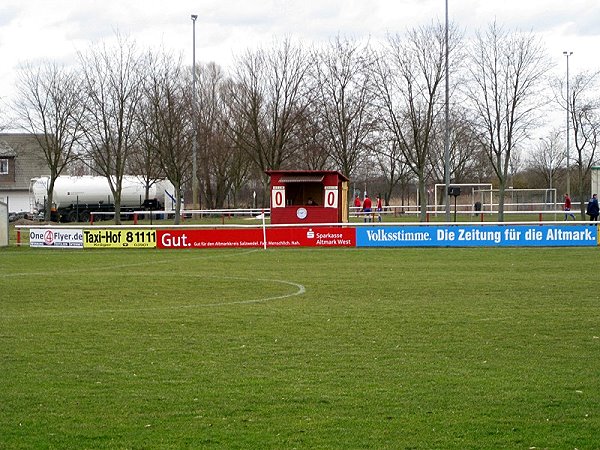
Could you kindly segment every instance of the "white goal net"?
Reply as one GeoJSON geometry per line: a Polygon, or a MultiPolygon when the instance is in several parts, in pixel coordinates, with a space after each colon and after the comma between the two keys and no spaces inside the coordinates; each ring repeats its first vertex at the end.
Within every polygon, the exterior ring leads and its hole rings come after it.
{"type": "MultiPolygon", "coordinates": [[[[491,203],[491,197],[481,198],[480,191],[485,190],[489,192],[492,190],[492,183],[451,183],[449,187],[456,187],[460,188],[460,196],[456,199],[458,204],[467,208],[468,209],[475,208],[475,203],[480,202],[480,204],[491,203]]],[[[436,212],[443,212],[445,208],[445,184],[435,184],[434,204],[436,212]]],[[[451,198],[450,202],[453,206],[455,199],[451,198]]]]}
{"type": "MultiPolygon", "coordinates": [[[[527,189],[522,189],[506,188],[504,194],[504,211],[555,211],[557,208],[557,190],[553,188],[527,189]]],[[[500,199],[500,193],[498,189],[479,189],[474,192],[483,206],[484,210],[489,209],[490,211],[496,209],[500,199]]]]}

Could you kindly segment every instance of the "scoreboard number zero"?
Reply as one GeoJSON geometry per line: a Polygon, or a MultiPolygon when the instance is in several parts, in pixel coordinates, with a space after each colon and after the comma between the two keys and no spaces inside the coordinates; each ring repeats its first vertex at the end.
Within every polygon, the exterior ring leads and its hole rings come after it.
{"type": "Polygon", "coordinates": [[[272,199],[271,197],[272,208],[278,208],[285,207],[285,187],[283,186],[273,186],[272,189],[272,199]]]}
{"type": "Polygon", "coordinates": [[[328,208],[337,208],[338,206],[338,191],[337,187],[333,186],[329,186],[325,187],[325,202],[324,206],[328,208]]]}

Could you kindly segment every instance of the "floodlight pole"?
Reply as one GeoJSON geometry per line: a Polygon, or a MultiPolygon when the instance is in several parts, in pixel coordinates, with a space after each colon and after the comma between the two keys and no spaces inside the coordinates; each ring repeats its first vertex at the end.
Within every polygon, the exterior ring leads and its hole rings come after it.
{"type": "Polygon", "coordinates": [[[199,186],[197,173],[198,169],[197,164],[197,116],[196,105],[197,101],[196,96],[197,96],[196,83],[196,51],[195,46],[196,42],[195,35],[195,28],[196,20],[198,16],[192,13],[191,18],[193,25],[193,53],[192,76],[192,123],[193,129],[192,134],[193,138],[192,143],[192,195],[193,210],[197,210],[199,207],[199,186]]]}
{"type": "Polygon", "coordinates": [[[449,53],[448,44],[449,40],[448,35],[448,0],[445,0],[445,126],[444,149],[444,167],[445,189],[445,219],[448,223],[450,220],[450,203],[449,199],[450,171],[449,138],[450,140],[449,119],[449,53]]]}

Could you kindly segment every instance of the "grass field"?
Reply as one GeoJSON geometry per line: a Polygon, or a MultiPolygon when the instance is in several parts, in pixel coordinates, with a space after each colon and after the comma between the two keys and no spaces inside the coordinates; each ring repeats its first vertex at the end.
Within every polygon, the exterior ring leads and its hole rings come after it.
{"type": "Polygon", "coordinates": [[[103,250],[67,251],[10,247],[0,250],[0,448],[155,448],[292,449],[513,448],[592,449],[600,446],[600,302],[597,248],[341,249],[212,250],[208,251],[103,250]]]}

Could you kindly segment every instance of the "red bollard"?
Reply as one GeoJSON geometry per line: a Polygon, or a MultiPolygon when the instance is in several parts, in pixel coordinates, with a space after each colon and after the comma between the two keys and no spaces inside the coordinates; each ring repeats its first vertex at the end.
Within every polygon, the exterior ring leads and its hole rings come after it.
{"type": "Polygon", "coordinates": [[[90,213],[90,225],[93,225],[94,223],[94,214],[92,213],[90,213]]]}
{"type": "Polygon", "coordinates": [[[134,225],[137,225],[138,223],[138,214],[136,213],[134,213],[134,225]]]}
{"type": "Polygon", "coordinates": [[[19,246],[21,245],[21,233],[20,229],[17,229],[17,241],[16,245],[19,246]]]}
{"type": "Polygon", "coordinates": [[[484,222],[484,215],[482,212],[480,215],[480,221],[483,222],[484,222]]]}
{"type": "Polygon", "coordinates": [[[539,222],[542,222],[543,220],[543,213],[540,212],[539,215],[539,222]]]}

